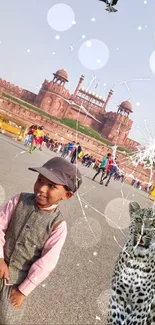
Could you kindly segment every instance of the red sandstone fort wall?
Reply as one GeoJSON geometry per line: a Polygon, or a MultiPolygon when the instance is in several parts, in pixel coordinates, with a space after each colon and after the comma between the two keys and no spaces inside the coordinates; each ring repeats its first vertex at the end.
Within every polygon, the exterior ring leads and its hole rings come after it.
{"type": "Polygon", "coordinates": [[[37,95],[29,91],[18,87],[11,83],[4,80],[0,79],[0,93],[2,93],[4,92],[8,94],[19,98],[23,100],[33,104],[34,103],[37,96],[37,95]]]}
{"type": "Polygon", "coordinates": [[[84,125],[92,128],[99,132],[103,137],[109,140],[114,143],[117,140],[118,145],[124,146],[126,149],[133,150],[136,148],[137,144],[134,140],[128,139],[128,134],[132,126],[132,121],[128,118],[123,116],[124,121],[121,125],[120,131],[118,136],[118,131],[120,124],[120,119],[123,117],[114,112],[102,113],[103,107],[97,107],[96,103],[100,103],[101,106],[105,103],[98,98],[93,98],[93,95],[88,93],[84,94],[84,98],[75,97],[75,102],[79,105],[83,102],[84,107],[88,109],[89,113],[102,123],[97,122],[92,118],[81,111],[79,111],[79,108],[75,106],[68,102],[68,99],[72,97],[69,92],[64,86],[54,82],[45,80],[40,91],[38,95],[24,89],[18,87],[4,80],[0,79],[0,91],[1,95],[4,92],[8,94],[21,99],[25,101],[35,105],[43,109],[43,110],[56,117],[63,118],[69,118],[77,121],[77,116],[79,122],[84,125]],[[85,100],[85,95],[89,96],[88,101],[85,100]],[[90,103],[90,99],[95,101],[95,103],[90,103]]]}
{"type": "Polygon", "coordinates": [[[103,102],[101,107],[101,105],[99,106],[96,104],[89,101],[90,100],[86,101],[85,99],[79,98],[78,95],[75,99],[75,103],[79,105],[81,105],[82,104],[85,108],[91,112],[91,114],[97,114],[102,111],[103,113],[104,111],[104,104],[103,102]]]}
{"type": "MultiPolygon", "coordinates": [[[[131,129],[132,125],[133,122],[127,117],[123,115],[118,114],[115,112],[109,112],[105,114],[105,117],[103,117],[103,126],[101,132],[102,136],[108,139],[113,143],[115,143],[117,138],[117,144],[120,145],[125,146],[126,140],[131,129]]],[[[137,143],[134,144],[134,141],[130,142],[130,140],[127,144],[127,148],[132,147],[130,146],[136,147],[137,143]]]]}
{"type": "Polygon", "coordinates": [[[92,118],[89,116],[85,116],[87,115],[83,112],[81,112],[80,108],[78,108],[72,105],[68,105],[68,108],[67,109],[64,117],[67,118],[72,119],[76,121],[78,120],[78,122],[89,127],[90,125],[91,127],[92,122],[92,118]]]}
{"type": "Polygon", "coordinates": [[[55,94],[51,95],[53,96],[48,96],[46,95],[43,99],[40,105],[39,106],[41,109],[47,112],[53,116],[57,117],[62,118],[65,116],[66,111],[68,107],[68,103],[66,102],[60,97],[55,94]]]}
{"type": "Polygon", "coordinates": [[[140,145],[137,141],[133,140],[134,139],[127,138],[125,141],[125,146],[128,148],[135,148],[140,145]]]}
{"type": "Polygon", "coordinates": [[[37,98],[36,96],[35,105],[36,105],[40,107],[43,107],[44,103],[45,102],[47,97],[50,98],[51,98],[55,95],[60,96],[60,98],[65,99],[69,99],[71,95],[70,94],[68,90],[62,85],[56,83],[52,81],[48,82],[49,81],[45,80],[39,92],[37,98]]]}

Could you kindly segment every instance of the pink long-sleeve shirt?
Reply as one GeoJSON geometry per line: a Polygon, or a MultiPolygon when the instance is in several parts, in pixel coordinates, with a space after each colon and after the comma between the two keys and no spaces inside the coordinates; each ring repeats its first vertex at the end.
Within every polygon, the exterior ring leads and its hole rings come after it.
{"type": "MultiPolygon", "coordinates": [[[[32,290],[48,277],[55,267],[59,259],[60,253],[65,241],[67,234],[67,226],[65,221],[62,221],[51,233],[50,238],[46,242],[42,250],[41,258],[38,259],[31,267],[28,273],[27,277],[22,284],[18,287],[21,292],[26,296],[30,294],[32,290]]],[[[4,258],[4,253],[3,249],[5,244],[5,233],[7,229],[12,216],[19,199],[19,195],[15,195],[0,211],[0,258],[4,258]]],[[[55,207],[53,206],[45,210],[51,210],[55,207]]]]}

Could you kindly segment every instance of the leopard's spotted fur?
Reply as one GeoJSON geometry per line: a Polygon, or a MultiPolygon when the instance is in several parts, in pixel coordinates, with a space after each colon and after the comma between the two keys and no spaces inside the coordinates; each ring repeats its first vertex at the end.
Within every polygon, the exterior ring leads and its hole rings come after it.
{"type": "Polygon", "coordinates": [[[116,263],[112,281],[112,295],[109,303],[108,318],[107,325],[155,325],[155,248],[155,212],[152,208],[145,209],[141,209],[137,202],[132,202],[129,207],[131,219],[129,237],[116,263]]]}

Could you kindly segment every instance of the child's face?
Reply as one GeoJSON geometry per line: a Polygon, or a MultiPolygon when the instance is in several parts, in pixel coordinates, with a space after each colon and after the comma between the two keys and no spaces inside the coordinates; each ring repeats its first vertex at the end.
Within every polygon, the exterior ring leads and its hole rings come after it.
{"type": "Polygon", "coordinates": [[[59,203],[62,200],[66,200],[70,198],[73,194],[72,192],[66,190],[63,185],[57,185],[53,183],[49,180],[43,176],[39,174],[38,178],[34,186],[34,192],[37,206],[40,208],[46,208],[59,203]]]}

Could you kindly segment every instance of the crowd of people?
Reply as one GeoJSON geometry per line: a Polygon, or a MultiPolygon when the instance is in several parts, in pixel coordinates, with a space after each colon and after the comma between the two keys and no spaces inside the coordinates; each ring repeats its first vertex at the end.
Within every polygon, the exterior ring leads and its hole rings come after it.
{"type": "Polygon", "coordinates": [[[121,182],[124,182],[125,178],[125,176],[123,172],[119,169],[118,165],[117,158],[113,159],[111,153],[108,153],[107,156],[103,157],[102,161],[93,157],[93,156],[87,153],[82,156],[82,160],[81,161],[82,165],[88,168],[91,167],[95,170],[96,170],[96,172],[92,180],[94,181],[99,174],[101,174],[100,183],[102,185],[103,185],[105,180],[106,180],[105,186],[108,186],[109,183],[112,177],[113,177],[114,180],[121,180],[121,182]]]}
{"type": "Polygon", "coordinates": [[[64,144],[61,143],[56,140],[50,138],[49,133],[45,134],[43,130],[43,126],[40,126],[32,125],[27,131],[26,133],[24,145],[29,148],[29,152],[32,153],[38,146],[40,151],[42,151],[43,147],[45,147],[45,146],[50,150],[56,153],[60,153],[62,157],[66,159],[70,158],[70,160],[72,164],[76,164],[78,159],[82,159],[82,154],[83,156],[82,149],[80,143],[76,143],[75,141],[64,144]]]}
{"type": "Polygon", "coordinates": [[[120,181],[124,183],[125,177],[124,173],[119,170],[117,159],[112,159],[112,154],[108,152],[107,156],[103,157],[102,162],[98,159],[87,153],[83,154],[81,146],[79,142],[77,144],[75,141],[69,142],[64,144],[57,141],[58,140],[51,139],[48,133],[44,134],[43,126],[32,125],[28,130],[26,136],[24,145],[29,147],[29,152],[31,153],[38,147],[40,151],[45,147],[54,152],[61,154],[62,157],[70,161],[72,164],[76,164],[78,160],[81,161],[82,165],[88,168],[93,168],[96,172],[92,180],[94,181],[97,176],[101,174],[100,180],[100,184],[103,185],[105,180],[105,186],[108,186],[112,176],[114,180],[120,181]]]}
{"type": "Polygon", "coordinates": [[[44,133],[43,126],[40,126],[32,125],[27,131],[26,133],[24,145],[27,147],[29,147],[29,152],[32,153],[38,146],[40,151],[42,151],[43,147],[45,147],[45,146],[49,149],[55,152],[61,152],[62,148],[63,145],[56,140],[51,139],[48,133],[46,134],[44,133]]]}
{"type": "Polygon", "coordinates": [[[133,187],[137,187],[136,188],[141,190],[141,186],[142,188],[141,183],[140,181],[135,179],[136,178],[133,178],[131,184],[133,187]]]}

